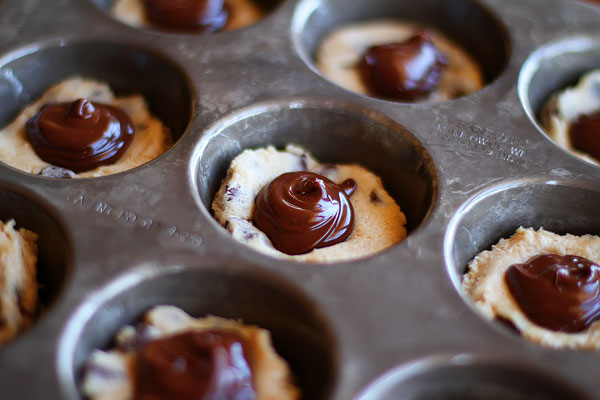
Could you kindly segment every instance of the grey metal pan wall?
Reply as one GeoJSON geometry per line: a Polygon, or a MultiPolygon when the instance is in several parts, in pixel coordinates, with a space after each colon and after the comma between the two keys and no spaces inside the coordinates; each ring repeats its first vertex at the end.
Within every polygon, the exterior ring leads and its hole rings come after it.
{"type": "Polygon", "coordinates": [[[289,361],[306,399],[454,399],[568,399],[600,398],[598,353],[550,350],[528,342],[506,328],[481,317],[457,289],[468,260],[521,225],[573,233],[600,233],[600,170],[571,156],[546,137],[535,121],[535,114],[550,92],[574,81],[584,70],[600,66],[600,8],[568,0],[463,0],[391,1],[309,0],[281,2],[265,20],[245,29],[203,36],[130,28],[107,15],[108,0],[3,0],[0,4],[0,125],[4,126],[52,83],[75,74],[107,80],[118,93],[142,92],[153,110],[171,129],[177,142],[166,154],[135,170],[98,179],[60,180],[32,176],[0,164],[0,218],[11,218],[40,235],[40,276],[44,312],[33,327],[0,349],[0,397],[9,399],[78,398],[77,383],[85,359],[94,348],[106,346],[118,328],[137,319],[151,304],[176,304],[199,316],[208,313],[243,319],[271,330],[277,350],[289,361]],[[294,142],[306,147],[323,161],[358,162],[377,173],[408,216],[409,238],[386,251],[366,259],[330,265],[304,264],[275,260],[238,244],[210,215],[210,202],[232,158],[245,148],[294,142]],[[379,17],[411,19],[439,28],[469,50],[482,66],[488,85],[476,94],[444,103],[405,104],[364,97],[345,90],[323,79],[310,61],[321,36],[340,23],[379,17]]]}

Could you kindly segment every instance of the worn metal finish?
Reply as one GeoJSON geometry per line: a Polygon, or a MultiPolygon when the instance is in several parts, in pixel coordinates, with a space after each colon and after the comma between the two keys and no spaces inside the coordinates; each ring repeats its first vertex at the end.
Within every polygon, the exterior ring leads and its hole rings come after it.
{"type": "Polygon", "coordinates": [[[552,350],[529,343],[507,329],[482,318],[457,289],[468,260],[523,224],[563,232],[600,234],[600,170],[566,153],[545,137],[533,119],[541,103],[553,90],[573,81],[583,70],[600,66],[600,8],[568,0],[508,0],[376,1],[322,0],[284,1],[264,21],[243,30],[202,36],[134,29],[113,20],[103,11],[110,1],[62,0],[3,0],[0,4],[0,125],[5,125],[29,102],[55,81],[75,73],[106,80],[120,93],[141,92],[149,100],[152,110],[170,126],[178,142],[167,153],[138,169],[98,179],[58,180],[32,176],[0,164],[0,215],[39,233],[41,294],[45,308],[36,325],[0,350],[0,397],[10,399],[78,399],[77,384],[84,360],[93,348],[106,346],[119,326],[134,321],[152,304],[177,304],[198,315],[208,313],[239,318],[271,329],[278,350],[289,361],[307,399],[383,399],[496,398],[600,399],[599,353],[552,350]],[[358,162],[377,172],[409,217],[409,238],[388,250],[368,259],[329,265],[303,264],[271,259],[236,243],[210,215],[209,204],[231,159],[244,148],[292,142],[304,145],[323,161],[358,162]],[[321,35],[342,22],[376,17],[410,18],[438,27],[471,51],[483,67],[489,84],[477,94],[443,103],[415,105],[384,101],[353,94],[322,79],[310,61],[321,35]]]}

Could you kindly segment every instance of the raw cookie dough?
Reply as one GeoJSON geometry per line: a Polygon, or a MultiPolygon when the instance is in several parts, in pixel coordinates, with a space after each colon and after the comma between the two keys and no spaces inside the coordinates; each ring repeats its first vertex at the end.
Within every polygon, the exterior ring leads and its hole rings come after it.
{"type": "Polygon", "coordinates": [[[38,302],[38,288],[36,275],[37,251],[37,234],[23,228],[15,231],[15,220],[10,220],[6,224],[0,220],[0,345],[14,337],[17,333],[30,325],[36,314],[38,302]]]}
{"type": "Polygon", "coordinates": [[[136,356],[135,348],[140,345],[139,341],[144,342],[191,330],[202,330],[221,329],[232,330],[242,335],[246,340],[247,360],[251,369],[253,386],[259,400],[294,400],[300,398],[300,391],[293,385],[291,373],[287,364],[273,349],[269,331],[256,326],[242,324],[236,321],[213,316],[195,319],[175,306],[156,306],[144,315],[144,322],[136,327],[127,326],[120,330],[116,338],[117,348],[109,351],[96,350],[92,353],[88,363],[82,385],[82,392],[92,400],[131,400],[133,396],[134,365],[136,356]]]}
{"type": "Polygon", "coordinates": [[[582,114],[590,114],[600,110],[600,69],[596,69],[585,74],[579,81],[575,87],[569,88],[553,95],[543,108],[541,115],[541,121],[544,128],[552,139],[559,145],[580,158],[593,164],[600,165],[600,161],[574,148],[569,137],[569,129],[571,124],[582,114]]]}
{"type": "Polygon", "coordinates": [[[595,321],[586,330],[575,333],[567,333],[550,330],[534,324],[526,317],[511,294],[504,279],[505,272],[511,265],[527,262],[531,257],[542,254],[575,255],[586,258],[594,263],[600,263],[600,237],[590,235],[576,236],[567,234],[562,236],[540,229],[536,231],[531,228],[524,229],[521,226],[511,238],[501,240],[488,251],[481,252],[470,262],[462,283],[462,288],[472,299],[479,310],[490,319],[500,317],[511,321],[524,337],[532,341],[549,347],[594,350],[600,349],[600,321],[595,321]]]}
{"type": "Polygon", "coordinates": [[[150,114],[146,103],[141,95],[133,95],[115,98],[107,83],[78,77],[74,77],[63,81],[51,87],[34,103],[26,107],[13,122],[0,131],[0,161],[26,172],[37,174],[52,165],[40,159],[27,138],[25,125],[27,121],[37,113],[44,104],[69,102],[82,98],[119,107],[129,115],[135,130],[134,137],[128,148],[119,160],[113,164],[100,166],[92,170],[70,176],[75,177],[97,177],[125,171],[146,163],[162,154],[171,146],[172,140],[169,129],[163,125],[161,121],[150,114]]]}
{"type": "Polygon", "coordinates": [[[284,151],[279,151],[271,146],[254,150],[245,150],[233,160],[227,174],[212,204],[212,208],[215,218],[231,232],[234,238],[259,251],[276,257],[311,262],[333,262],[361,258],[378,252],[406,238],[406,218],[391,196],[384,189],[380,178],[359,165],[343,165],[321,164],[302,148],[289,144],[284,151]],[[328,247],[318,248],[304,254],[291,256],[283,253],[275,249],[266,235],[253,225],[254,200],[261,188],[283,173],[297,171],[308,171],[322,175],[339,184],[350,177],[357,182],[357,188],[350,198],[354,210],[355,224],[353,232],[346,241],[328,247]]]}
{"type": "Polygon", "coordinates": [[[446,56],[448,63],[443,70],[439,86],[427,96],[420,98],[417,102],[424,102],[443,101],[466,95],[479,90],[483,87],[483,78],[479,67],[465,51],[436,31],[410,23],[391,20],[376,20],[372,21],[346,25],[330,33],[322,42],[317,51],[316,65],[326,78],[347,89],[360,94],[371,95],[369,90],[365,85],[360,75],[358,66],[363,53],[371,46],[397,42],[403,42],[419,32],[425,31],[429,33],[436,47],[446,56]]]}
{"type": "MultiPolygon", "coordinates": [[[[251,0],[226,0],[225,2],[229,12],[227,23],[223,30],[232,30],[239,29],[257,22],[264,17],[264,12],[251,0]]],[[[128,25],[139,28],[151,27],[152,25],[146,16],[143,0],[116,0],[111,11],[114,18],[128,25]]]]}

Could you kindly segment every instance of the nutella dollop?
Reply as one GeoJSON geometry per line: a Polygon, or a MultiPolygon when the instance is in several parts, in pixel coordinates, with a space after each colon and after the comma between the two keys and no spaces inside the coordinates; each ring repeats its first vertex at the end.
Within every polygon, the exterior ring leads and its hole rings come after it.
{"type": "Polygon", "coordinates": [[[411,101],[430,93],[439,83],[443,69],[447,62],[446,58],[436,47],[430,38],[424,34],[419,34],[404,42],[387,44],[370,47],[364,54],[360,64],[360,72],[363,79],[370,91],[379,96],[395,99],[411,101]]]}
{"type": "Polygon", "coordinates": [[[600,110],[588,115],[582,115],[571,125],[569,133],[571,142],[574,148],[590,155],[600,161],[600,110]]]}
{"type": "Polygon", "coordinates": [[[533,257],[524,264],[511,265],[505,273],[505,280],[511,293],[521,309],[528,318],[536,324],[551,330],[572,333],[582,331],[600,317],[600,266],[591,261],[579,256],[569,255],[544,254],[533,257]]]}
{"type": "Polygon", "coordinates": [[[77,172],[92,170],[101,165],[114,163],[121,157],[133,138],[134,130],[129,117],[125,112],[116,107],[98,103],[92,103],[84,98],[71,102],[45,106],[33,117],[27,121],[26,128],[27,136],[35,151],[41,159],[51,164],[77,172]]]}
{"type": "Polygon", "coordinates": [[[283,174],[261,189],[255,200],[256,207],[253,218],[254,224],[268,236],[275,248],[289,255],[303,254],[317,248],[329,246],[346,240],[350,235],[354,227],[354,212],[349,197],[356,188],[356,183],[353,179],[349,179],[338,185],[325,177],[311,172],[294,172],[283,174]]]}
{"type": "Polygon", "coordinates": [[[188,331],[152,341],[144,345],[137,358],[134,400],[220,400],[251,400],[256,398],[252,383],[251,370],[245,357],[244,338],[236,332],[228,330],[213,330],[209,331],[188,331]]]}
{"type": "Polygon", "coordinates": [[[145,5],[147,17],[150,21],[158,26],[174,29],[191,30],[206,32],[212,32],[220,30],[226,25],[228,17],[227,9],[224,6],[224,0],[143,0],[145,5]]]}

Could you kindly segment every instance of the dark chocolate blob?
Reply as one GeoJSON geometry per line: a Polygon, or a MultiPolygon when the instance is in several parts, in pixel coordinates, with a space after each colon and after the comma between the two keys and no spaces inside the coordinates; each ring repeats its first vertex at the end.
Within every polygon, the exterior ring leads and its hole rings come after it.
{"type": "Polygon", "coordinates": [[[447,63],[446,58],[435,46],[431,39],[426,34],[419,34],[404,42],[387,44],[370,47],[363,56],[360,65],[360,73],[368,88],[376,95],[388,98],[411,101],[430,93],[439,83],[443,69],[447,63]]]}
{"type": "Polygon", "coordinates": [[[281,175],[261,189],[255,200],[256,207],[253,218],[254,224],[269,237],[275,248],[287,254],[294,255],[306,253],[314,249],[329,246],[346,240],[350,235],[354,227],[354,212],[349,197],[356,188],[356,183],[353,179],[349,179],[338,185],[325,177],[311,172],[293,172],[281,175]]]}
{"type": "Polygon", "coordinates": [[[571,333],[582,331],[600,317],[600,266],[591,261],[579,256],[567,255],[544,254],[533,257],[525,263],[511,265],[505,273],[505,280],[511,293],[526,316],[534,323],[551,330],[571,333]]]}
{"type": "Polygon", "coordinates": [[[85,99],[80,99],[72,103],[64,103],[45,106],[33,117],[27,121],[26,126],[27,136],[35,151],[41,159],[56,166],[77,172],[82,172],[94,169],[99,166],[116,162],[122,155],[130,143],[134,134],[134,130],[128,115],[117,107],[98,103],[92,103],[85,99]]]}
{"type": "Polygon", "coordinates": [[[569,133],[571,142],[574,148],[588,154],[596,159],[600,161],[600,110],[588,115],[582,115],[571,125],[569,133]]]}
{"type": "Polygon", "coordinates": [[[217,31],[221,29],[226,25],[228,17],[227,9],[224,6],[224,0],[144,0],[147,18],[154,24],[158,26],[172,29],[193,30],[208,33],[217,31]]]}
{"type": "Polygon", "coordinates": [[[237,332],[226,330],[213,330],[209,331],[190,331],[169,336],[149,342],[141,350],[137,358],[134,400],[251,400],[256,398],[252,383],[252,374],[245,353],[244,339],[237,332]]]}

